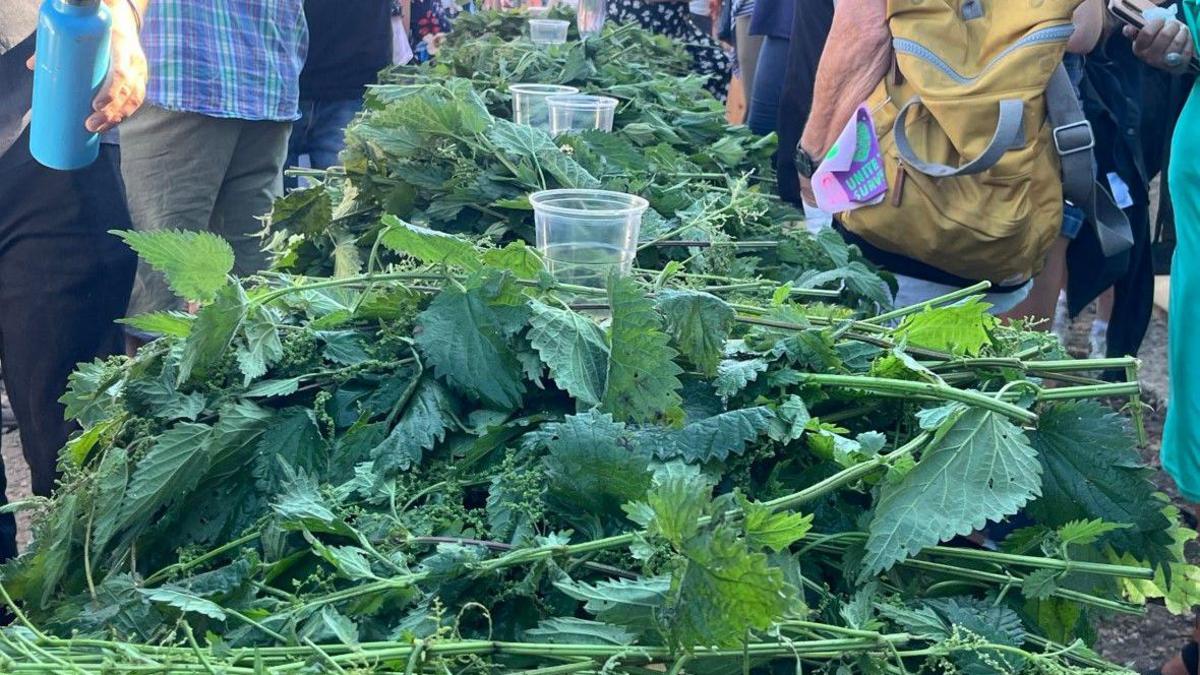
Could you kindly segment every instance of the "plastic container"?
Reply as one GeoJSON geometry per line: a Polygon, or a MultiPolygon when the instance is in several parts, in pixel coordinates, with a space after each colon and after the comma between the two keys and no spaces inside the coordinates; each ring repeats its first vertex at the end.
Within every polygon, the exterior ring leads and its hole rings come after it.
{"type": "Polygon", "coordinates": [[[596,130],[607,132],[612,132],[615,110],[618,103],[617,99],[609,97],[583,94],[552,95],[547,99],[550,121],[550,130],[552,135],[573,131],[596,130]]]}
{"type": "Polygon", "coordinates": [[[569,22],[565,20],[543,19],[529,19],[531,41],[535,44],[543,45],[562,44],[566,42],[569,22]]]}
{"type": "Polygon", "coordinates": [[[85,129],[85,121],[93,112],[92,103],[108,73],[110,62],[111,14],[101,0],[46,0],[40,9],[36,37],[36,65],[34,75],[30,127],[30,152],[38,162],[53,169],[70,170],[86,167],[97,159],[100,145],[100,136],[85,129]]]}
{"type": "Polygon", "coordinates": [[[526,9],[528,15],[531,19],[540,20],[547,16],[551,10],[550,6],[528,6],[526,9]]]}
{"type": "Polygon", "coordinates": [[[546,100],[552,96],[574,94],[578,92],[577,88],[565,85],[526,83],[509,85],[509,91],[512,96],[513,118],[514,122],[550,131],[550,116],[546,100]]]}
{"type": "Polygon", "coordinates": [[[600,35],[605,22],[607,11],[607,0],[578,0],[576,20],[577,29],[582,39],[586,39],[600,35]]]}
{"type": "Polygon", "coordinates": [[[579,7],[580,0],[553,0],[551,4],[553,6],[563,6],[568,7],[577,11],[579,7]]]}
{"type": "Polygon", "coordinates": [[[611,274],[629,274],[636,256],[642,217],[649,203],[639,196],[617,192],[586,189],[562,189],[537,192],[529,197],[534,209],[537,247],[542,254],[549,272],[561,283],[604,289],[611,274]]]}

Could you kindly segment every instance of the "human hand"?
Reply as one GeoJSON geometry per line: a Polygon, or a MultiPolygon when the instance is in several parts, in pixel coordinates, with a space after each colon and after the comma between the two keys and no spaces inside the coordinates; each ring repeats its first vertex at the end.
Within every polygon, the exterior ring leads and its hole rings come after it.
{"type": "Polygon", "coordinates": [[[1126,26],[1123,30],[1125,36],[1133,41],[1133,51],[1142,61],[1155,68],[1174,73],[1182,73],[1187,71],[1195,54],[1195,47],[1188,27],[1182,22],[1175,20],[1168,21],[1158,18],[1150,21],[1140,30],[1133,26],[1126,26]]]}
{"type": "MultiPolygon", "coordinates": [[[[113,128],[133,114],[141,105],[145,97],[148,74],[147,61],[136,32],[121,30],[114,26],[110,43],[110,68],[105,80],[93,102],[93,113],[84,122],[85,127],[92,133],[101,133],[113,128]]],[[[35,66],[36,55],[29,58],[26,64],[31,71],[35,66]]]]}

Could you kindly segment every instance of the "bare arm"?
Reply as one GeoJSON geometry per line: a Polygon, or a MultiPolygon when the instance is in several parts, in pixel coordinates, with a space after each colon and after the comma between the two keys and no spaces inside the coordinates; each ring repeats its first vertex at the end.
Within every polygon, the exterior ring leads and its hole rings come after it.
{"type": "Polygon", "coordinates": [[[1068,41],[1068,51],[1075,54],[1088,54],[1095,48],[1104,30],[1105,16],[1105,5],[1103,0],[1085,0],[1077,8],[1072,19],[1076,29],[1068,41]]]}
{"type": "Polygon", "coordinates": [[[113,17],[110,72],[106,82],[93,103],[94,113],[85,121],[85,127],[94,132],[103,132],[116,126],[139,108],[144,100],[148,76],[148,67],[140,41],[139,26],[150,0],[104,0],[113,17]]]}
{"type": "Polygon", "coordinates": [[[841,0],[837,3],[831,28],[816,76],[812,108],[800,143],[808,154],[817,159],[823,157],[854,112],[869,96],[886,74],[891,64],[891,36],[887,25],[886,0],[841,0]]]}

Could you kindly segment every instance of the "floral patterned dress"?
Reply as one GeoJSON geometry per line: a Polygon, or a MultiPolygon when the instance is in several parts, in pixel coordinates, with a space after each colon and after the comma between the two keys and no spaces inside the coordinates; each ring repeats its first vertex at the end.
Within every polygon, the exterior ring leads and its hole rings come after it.
{"type": "Polygon", "coordinates": [[[729,56],[717,41],[699,29],[690,19],[689,2],[682,1],[650,2],[646,0],[609,0],[608,17],[616,22],[634,22],[651,31],[681,41],[693,58],[693,70],[699,74],[708,76],[707,88],[721,100],[725,101],[733,64],[729,56]]]}
{"type": "MultiPolygon", "coordinates": [[[[423,62],[430,59],[434,50],[429,49],[437,36],[450,31],[453,18],[466,9],[469,11],[470,3],[459,4],[453,0],[412,0],[409,41],[413,50],[415,62],[423,62]]],[[[400,0],[393,0],[393,15],[399,15],[402,11],[402,4],[400,0]]]]}

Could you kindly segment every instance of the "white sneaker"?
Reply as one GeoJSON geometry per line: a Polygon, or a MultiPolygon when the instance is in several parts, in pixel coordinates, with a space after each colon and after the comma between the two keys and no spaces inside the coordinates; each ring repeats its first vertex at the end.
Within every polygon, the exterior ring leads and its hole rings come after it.
{"type": "Polygon", "coordinates": [[[1067,301],[1065,292],[1060,292],[1056,305],[1054,316],[1051,326],[1051,332],[1055,334],[1064,346],[1069,342],[1070,336],[1071,322],[1068,314],[1067,301]]]}

